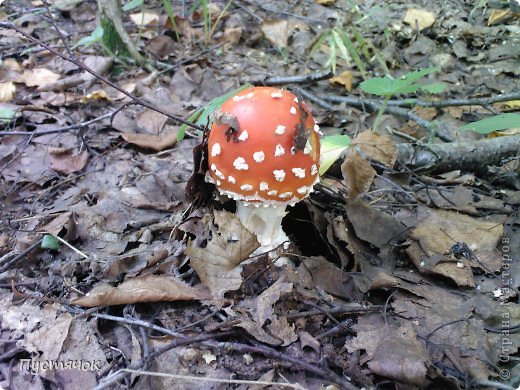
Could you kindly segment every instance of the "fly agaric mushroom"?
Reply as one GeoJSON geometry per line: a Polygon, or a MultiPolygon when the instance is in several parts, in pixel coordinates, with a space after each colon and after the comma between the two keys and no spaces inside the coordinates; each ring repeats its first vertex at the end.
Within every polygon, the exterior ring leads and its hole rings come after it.
{"type": "Polygon", "coordinates": [[[223,103],[220,112],[215,113],[208,141],[208,162],[209,170],[206,176],[207,181],[215,184],[220,194],[228,196],[237,202],[237,214],[243,225],[250,231],[256,235],[263,248],[274,248],[288,239],[281,227],[282,220],[286,213],[286,205],[293,205],[310,194],[314,186],[319,180],[319,128],[306,106],[291,92],[271,87],[253,87],[238,93],[223,103]]]}

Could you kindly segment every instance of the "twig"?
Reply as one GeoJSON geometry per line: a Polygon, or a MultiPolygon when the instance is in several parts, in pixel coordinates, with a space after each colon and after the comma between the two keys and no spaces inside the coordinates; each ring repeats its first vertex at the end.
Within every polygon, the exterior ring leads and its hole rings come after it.
{"type": "MultiPolygon", "coordinates": [[[[145,375],[168,378],[178,379],[186,381],[199,382],[207,382],[231,384],[240,384],[256,386],[274,386],[277,388],[288,388],[292,389],[305,390],[306,388],[298,384],[283,383],[277,382],[258,381],[248,380],[225,379],[206,377],[202,377],[156,372],[127,369],[121,369],[118,372],[130,374],[145,375]]],[[[104,389],[105,387],[96,386],[93,390],[104,389]]]]}
{"type": "Polygon", "coordinates": [[[253,84],[269,86],[274,86],[290,84],[299,84],[313,82],[329,78],[333,76],[331,69],[326,71],[319,71],[303,75],[287,76],[276,76],[264,78],[262,77],[249,78],[241,80],[241,82],[251,83],[253,84]]]}
{"type": "Polygon", "coordinates": [[[45,43],[35,38],[22,30],[13,24],[12,23],[0,22],[0,28],[5,28],[14,30],[31,41],[40,45],[52,53],[67,61],[68,61],[94,76],[94,77],[112,87],[127,96],[138,104],[164,115],[173,120],[201,131],[205,130],[204,128],[185,120],[178,116],[167,113],[166,111],[148,102],[137,97],[111,81],[105,77],[98,74],[96,72],[80,61],[62,54],[45,43]]]}
{"type": "Polygon", "coordinates": [[[10,268],[20,260],[22,259],[28,254],[34,250],[41,244],[42,240],[41,238],[35,242],[22,252],[9,260],[8,260],[1,266],[0,267],[0,273],[4,272],[10,268]]]}
{"type": "Polygon", "coordinates": [[[314,310],[292,313],[288,314],[286,317],[289,319],[304,317],[309,317],[319,315],[323,315],[324,310],[330,314],[345,314],[364,313],[377,311],[381,311],[384,307],[381,305],[375,305],[364,307],[360,305],[350,305],[352,306],[333,307],[335,308],[327,309],[314,310]]]}
{"type": "Polygon", "coordinates": [[[77,129],[88,126],[92,124],[103,120],[111,117],[112,113],[108,113],[101,116],[88,121],[83,122],[75,124],[60,128],[44,130],[37,131],[31,132],[7,131],[0,131],[0,136],[14,135],[17,136],[36,136],[48,134],[65,132],[71,130],[77,129]]]}
{"type": "Polygon", "coordinates": [[[440,108],[454,106],[469,106],[473,105],[485,107],[494,103],[520,99],[520,92],[514,92],[496,95],[491,97],[479,98],[457,99],[448,99],[436,101],[428,101],[417,99],[393,100],[389,102],[389,105],[404,106],[413,106],[415,105],[425,107],[433,107],[440,108]]]}

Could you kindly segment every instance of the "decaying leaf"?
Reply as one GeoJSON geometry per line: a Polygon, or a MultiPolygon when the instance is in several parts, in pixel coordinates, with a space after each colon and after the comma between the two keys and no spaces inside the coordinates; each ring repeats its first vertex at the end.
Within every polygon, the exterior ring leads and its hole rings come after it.
{"type": "Polygon", "coordinates": [[[338,84],[343,86],[347,92],[350,92],[352,89],[353,74],[351,70],[347,70],[338,75],[333,77],[328,80],[332,84],[338,84]]]}
{"type": "Polygon", "coordinates": [[[8,102],[12,100],[14,96],[16,89],[16,88],[15,84],[11,81],[7,82],[4,82],[0,83],[0,103],[4,102],[8,102]]]}
{"type": "Polygon", "coordinates": [[[354,199],[368,191],[376,173],[368,161],[363,158],[356,150],[350,148],[344,161],[341,166],[342,175],[348,191],[349,199],[354,199]]]}
{"type": "Polygon", "coordinates": [[[201,290],[190,286],[176,278],[163,275],[149,275],[147,276],[133,278],[125,281],[116,287],[106,284],[101,284],[97,286],[85,296],[74,300],[70,303],[81,306],[90,307],[130,304],[142,302],[177,301],[209,299],[209,295],[201,290]]]}
{"type": "Polygon", "coordinates": [[[172,133],[156,135],[150,134],[126,133],[122,133],[121,136],[124,140],[128,142],[136,145],[143,148],[151,149],[157,151],[161,151],[170,148],[176,144],[177,140],[177,132],[172,132],[172,133]]]}
{"type": "Polygon", "coordinates": [[[352,142],[352,146],[361,151],[363,156],[380,163],[390,168],[393,167],[397,158],[397,145],[392,141],[388,135],[381,135],[372,131],[366,131],[359,134],[352,142]]]}
{"type": "Polygon", "coordinates": [[[289,34],[289,22],[286,20],[265,20],[262,25],[261,29],[267,39],[277,48],[283,48],[287,47],[289,34]]]}
{"type": "Polygon", "coordinates": [[[88,158],[88,152],[84,151],[79,154],[74,154],[73,151],[68,150],[63,152],[59,151],[51,151],[49,154],[49,161],[51,168],[57,172],[68,174],[81,171],[86,165],[88,158]]]}
{"type": "Polygon", "coordinates": [[[236,216],[226,211],[215,211],[214,215],[206,215],[203,219],[204,224],[207,228],[203,248],[192,241],[187,247],[185,252],[190,258],[190,263],[206,286],[217,296],[221,296],[227,291],[238,289],[242,282],[241,269],[237,266],[259,247],[256,237],[244,227],[236,216]]]}
{"type": "Polygon", "coordinates": [[[398,381],[424,387],[426,380],[427,366],[431,361],[423,343],[417,339],[416,333],[409,322],[405,322],[398,326],[391,323],[386,323],[380,314],[369,314],[360,318],[357,327],[357,337],[346,341],[346,348],[351,352],[358,350],[365,350],[370,368],[377,374],[392,378],[398,381]]]}
{"type": "Polygon", "coordinates": [[[418,241],[420,249],[410,250],[409,254],[414,264],[420,268],[425,256],[436,262],[429,266],[430,272],[441,273],[438,268],[442,265],[444,276],[453,277],[459,272],[471,273],[471,268],[463,265],[469,263],[473,267],[483,268],[486,272],[494,272],[500,269],[500,258],[496,252],[498,242],[503,233],[503,224],[477,219],[461,214],[444,210],[436,210],[431,212],[428,218],[411,231],[411,236],[418,241]],[[456,243],[465,243],[478,260],[471,259],[453,259],[449,262],[445,262],[443,258],[448,256],[456,243]]]}
{"type": "Polygon", "coordinates": [[[19,81],[27,85],[29,87],[35,87],[42,88],[55,82],[62,76],[49,70],[45,68],[35,68],[33,69],[24,71],[19,81]]]}
{"type": "Polygon", "coordinates": [[[414,28],[417,26],[420,31],[430,27],[434,24],[435,20],[435,15],[431,12],[421,9],[410,8],[407,11],[403,20],[403,22],[409,24],[414,28]]]}
{"type": "Polygon", "coordinates": [[[130,14],[129,16],[131,20],[135,25],[140,26],[147,26],[153,24],[157,24],[159,21],[159,16],[156,12],[149,10],[144,10],[144,11],[136,13],[130,14]]]}

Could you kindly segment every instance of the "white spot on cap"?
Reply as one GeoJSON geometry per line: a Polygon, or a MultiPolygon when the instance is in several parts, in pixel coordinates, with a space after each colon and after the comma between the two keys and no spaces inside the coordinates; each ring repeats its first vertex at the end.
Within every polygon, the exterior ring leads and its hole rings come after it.
{"type": "Polygon", "coordinates": [[[253,92],[249,92],[246,96],[246,98],[250,99],[254,97],[255,94],[253,92]]]}
{"type": "Polygon", "coordinates": [[[237,95],[233,97],[233,101],[236,102],[237,102],[244,99],[245,97],[244,95],[238,96],[240,95],[237,95]]]}
{"type": "Polygon", "coordinates": [[[211,156],[214,157],[220,154],[221,152],[221,147],[219,143],[215,143],[212,147],[211,152],[211,156]]]}
{"type": "Polygon", "coordinates": [[[271,190],[266,193],[270,196],[274,196],[276,195],[278,191],[276,190],[271,190]]]}
{"type": "Polygon", "coordinates": [[[282,90],[277,90],[279,91],[273,92],[271,93],[271,97],[274,98],[282,98],[283,94],[282,95],[282,90]]]}
{"type": "Polygon", "coordinates": [[[315,124],[314,125],[314,130],[317,134],[318,133],[320,132],[320,128],[319,125],[315,124]]]}
{"type": "Polygon", "coordinates": [[[296,177],[301,178],[305,178],[306,173],[304,168],[292,168],[292,171],[296,177]]]}
{"type": "Polygon", "coordinates": [[[297,151],[295,147],[293,145],[291,148],[291,154],[294,155],[295,155],[297,151]]]}
{"type": "Polygon", "coordinates": [[[282,145],[278,144],[277,143],[275,150],[275,154],[274,152],[275,157],[283,156],[285,154],[285,150],[282,145]]]}
{"type": "Polygon", "coordinates": [[[243,157],[238,157],[234,160],[233,165],[237,170],[248,170],[248,165],[243,157]]]}
{"type": "Polygon", "coordinates": [[[285,192],[281,194],[280,193],[279,198],[283,199],[291,197],[294,194],[291,192],[285,192]]]}
{"type": "Polygon", "coordinates": [[[316,164],[313,164],[311,167],[311,175],[314,175],[318,173],[318,169],[316,164]]]}
{"type": "Polygon", "coordinates": [[[239,137],[238,136],[238,140],[242,141],[246,141],[247,140],[249,135],[248,134],[247,130],[243,130],[239,137]]]}
{"type": "Polygon", "coordinates": [[[296,97],[293,99],[295,103],[299,103],[299,101],[297,97],[296,97]]]}
{"type": "Polygon", "coordinates": [[[260,182],[260,187],[259,185],[260,191],[267,191],[269,188],[269,186],[267,182],[260,182]]]}
{"type": "Polygon", "coordinates": [[[244,184],[240,186],[240,189],[244,191],[251,191],[253,188],[253,186],[249,184],[244,184]]]}
{"type": "Polygon", "coordinates": [[[303,154],[309,155],[312,151],[312,147],[309,141],[307,139],[303,152],[305,153],[303,154]]]}
{"type": "Polygon", "coordinates": [[[217,168],[215,171],[215,175],[220,179],[224,180],[225,179],[225,175],[220,171],[217,168]]]}
{"type": "Polygon", "coordinates": [[[259,163],[264,161],[265,157],[265,153],[262,151],[257,152],[253,153],[253,158],[255,162],[259,163]]]}
{"type": "Polygon", "coordinates": [[[206,180],[208,183],[215,184],[215,181],[211,175],[209,175],[209,172],[206,176],[206,180]]]}
{"type": "Polygon", "coordinates": [[[218,186],[222,185],[221,184],[221,181],[220,180],[216,180],[216,183],[214,183],[218,186]]]}
{"type": "Polygon", "coordinates": [[[236,179],[232,176],[228,176],[228,182],[232,184],[235,184],[236,183],[236,179]]]}
{"type": "Polygon", "coordinates": [[[296,190],[298,194],[306,194],[308,192],[309,188],[310,187],[304,186],[297,188],[297,190],[296,190]]]}
{"type": "Polygon", "coordinates": [[[216,171],[217,169],[216,164],[212,163],[210,167],[211,170],[216,171]]]}
{"type": "Polygon", "coordinates": [[[297,110],[296,107],[292,106],[291,107],[289,111],[292,115],[296,115],[297,114],[297,110]]]}
{"type": "Polygon", "coordinates": [[[282,125],[278,125],[276,129],[275,130],[275,134],[279,135],[283,135],[285,133],[286,127],[282,125]]]}
{"type": "Polygon", "coordinates": [[[285,172],[284,170],[273,170],[273,172],[274,176],[277,181],[282,182],[285,178],[286,173],[285,172]]]}

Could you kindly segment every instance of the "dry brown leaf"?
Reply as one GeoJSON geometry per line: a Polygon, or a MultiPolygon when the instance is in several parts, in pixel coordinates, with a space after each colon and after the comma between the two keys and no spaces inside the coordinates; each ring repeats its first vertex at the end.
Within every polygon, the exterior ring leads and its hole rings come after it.
{"type": "Polygon", "coordinates": [[[156,25],[159,21],[159,16],[156,12],[149,10],[145,10],[142,12],[134,13],[129,15],[130,18],[135,25],[140,26],[147,26],[152,24],[156,25]]]}
{"type": "Polygon", "coordinates": [[[92,101],[96,102],[104,100],[110,103],[110,99],[105,90],[97,90],[84,96],[81,100],[81,102],[85,104],[85,103],[92,102],[92,101]]]}
{"type": "Polygon", "coordinates": [[[352,89],[353,75],[352,71],[347,70],[347,71],[342,72],[340,75],[330,78],[329,81],[332,84],[338,84],[343,86],[347,92],[350,92],[352,89]]]}
{"type": "Polygon", "coordinates": [[[156,135],[150,134],[126,133],[121,134],[121,136],[124,140],[128,142],[136,145],[140,147],[151,149],[157,151],[161,151],[170,148],[176,144],[177,140],[177,135],[174,131],[173,133],[156,135]]]}
{"type": "MultiPolygon", "coordinates": [[[[146,109],[138,115],[135,121],[140,130],[140,133],[144,133],[148,134],[159,135],[164,127],[167,120],[166,116],[153,110],[146,109]]],[[[155,101],[156,104],[162,105],[159,102],[155,101]]],[[[163,102],[166,104],[171,103],[168,101],[163,102]]],[[[129,133],[128,131],[124,131],[125,133],[129,133]]]]}
{"type": "Polygon", "coordinates": [[[487,26],[490,26],[502,23],[512,18],[516,15],[520,15],[514,12],[510,9],[493,9],[489,17],[487,22],[487,26]]]}
{"type": "Polygon", "coordinates": [[[201,290],[190,286],[180,280],[173,277],[162,275],[148,275],[146,276],[133,278],[125,281],[116,287],[106,284],[101,284],[97,286],[85,296],[74,300],[70,303],[77,305],[88,307],[94,307],[115,305],[130,304],[141,302],[175,301],[198,300],[209,299],[209,295],[201,290]]]}
{"type": "Polygon", "coordinates": [[[222,296],[225,292],[240,288],[242,282],[241,269],[237,266],[259,247],[258,242],[255,235],[248,231],[234,214],[224,211],[215,211],[214,215],[207,215],[203,218],[203,222],[207,229],[205,235],[207,239],[206,246],[201,247],[192,242],[187,246],[185,253],[191,258],[190,263],[206,286],[217,296],[222,296]]]}
{"type": "Polygon", "coordinates": [[[267,39],[277,48],[286,48],[288,43],[289,31],[289,22],[286,20],[265,20],[262,25],[261,29],[267,39]]]}
{"type": "Polygon", "coordinates": [[[11,81],[8,82],[0,83],[0,102],[8,102],[12,100],[14,96],[16,89],[16,88],[15,84],[11,81]]]}
{"type": "Polygon", "coordinates": [[[434,13],[421,9],[410,8],[412,9],[408,9],[402,22],[409,24],[414,28],[418,26],[419,31],[421,31],[432,26],[435,21],[435,15],[434,13]]]}
{"type": "Polygon", "coordinates": [[[335,3],[335,0],[316,0],[317,4],[324,5],[331,5],[335,3]]]}
{"type": "Polygon", "coordinates": [[[30,87],[38,87],[38,89],[43,88],[48,85],[52,84],[59,80],[61,76],[45,68],[36,68],[24,71],[19,81],[23,83],[30,87]]]}
{"type": "MultiPolygon", "coordinates": [[[[421,249],[425,252],[426,256],[443,255],[447,254],[450,250],[457,242],[466,243],[467,245],[487,268],[493,271],[498,271],[501,265],[499,256],[497,256],[496,249],[499,240],[503,232],[503,225],[499,223],[478,219],[454,212],[443,210],[436,210],[431,212],[429,217],[418,225],[415,229],[411,231],[411,237],[419,241],[421,249]]],[[[473,263],[472,267],[479,267],[478,263],[473,263]]]]}
{"type": "Polygon", "coordinates": [[[344,182],[347,187],[348,195],[349,199],[354,199],[368,191],[376,173],[368,161],[363,158],[358,152],[351,148],[348,151],[345,159],[341,166],[342,173],[344,182]]]}
{"type": "Polygon", "coordinates": [[[397,148],[395,144],[388,135],[381,135],[375,132],[369,130],[358,134],[356,138],[352,142],[352,146],[361,151],[364,156],[381,163],[390,168],[394,166],[397,158],[397,148]]]}
{"type": "Polygon", "coordinates": [[[49,162],[52,169],[57,172],[68,174],[80,171],[85,167],[88,159],[88,153],[85,151],[77,155],[70,151],[54,153],[51,151],[49,155],[49,162]]]}
{"type": "Polygon", "coordinates": [[[416,106],[413,110],[422,118],[430,121],[434,119],[437,115],[437,109],[434,107],[428,107],[416,106]]]}

